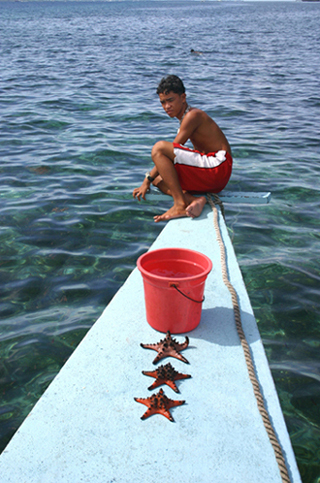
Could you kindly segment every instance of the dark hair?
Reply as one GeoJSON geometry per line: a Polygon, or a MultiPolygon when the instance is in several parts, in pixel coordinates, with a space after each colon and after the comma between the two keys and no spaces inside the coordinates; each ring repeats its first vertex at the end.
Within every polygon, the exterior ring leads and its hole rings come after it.
{"type": "Polygon", "coordinates": [[[185,88],[183,83],[181,79],[178,77],[174,75],[169,75],[166,77],[162,78],[162,79],[159,84],[157,89],[157,93],[158,95],[161,93],[168,94],[169,92],[173,92],[177,94],[181,94],[185,93],[185,88]]]}

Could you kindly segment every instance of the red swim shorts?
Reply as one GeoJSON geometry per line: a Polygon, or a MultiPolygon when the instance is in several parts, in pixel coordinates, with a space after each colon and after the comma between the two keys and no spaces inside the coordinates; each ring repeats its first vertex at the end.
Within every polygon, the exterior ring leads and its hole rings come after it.
{"type": "Polygon", "coordinates": [[[181,189],[195,193],[207,192],[218,193],[224,189],[230,178],[232,170],[232,158],[230,154],[223,150],[213,153],[204,154],[186,147],[177,143],[173,143],[175,157],[174,164],[179,178],[181,189]]]}

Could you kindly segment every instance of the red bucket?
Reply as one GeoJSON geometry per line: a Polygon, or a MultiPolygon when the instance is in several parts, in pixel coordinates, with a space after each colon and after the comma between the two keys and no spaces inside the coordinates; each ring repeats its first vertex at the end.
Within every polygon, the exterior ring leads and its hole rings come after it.
{"type": "Polygon", "coordinates": [[[147,322],[155,329],[161,332],[182,333],[190,331],[197,327],[201,318],[202,306],[205,282],[208,275],[212,268],[212,261],[203,254],[192,250],[179,248],[165,248],[152,250],[139,257],[137,265],[143,277],[147,322]]]}

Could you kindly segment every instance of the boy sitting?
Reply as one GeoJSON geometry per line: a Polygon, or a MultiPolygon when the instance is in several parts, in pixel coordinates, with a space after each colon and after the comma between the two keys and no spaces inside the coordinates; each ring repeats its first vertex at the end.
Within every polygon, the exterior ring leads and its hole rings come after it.
{"type": "Polygon", "coordinates": [[[164,193],[172,196],[174,204],[166,213],[154,217],[154,222],[165,221],[182,216],[198,217],[201,213],[206,202],[205,196],[197,197],[193,194],[207,192],[218,193],[226,186],[230,178],[232,169],[232,156],[230,146],[225,136],[217,124],[202,110],[192,107],[187,104],[184,84],[178,76],[170,75],[162,79],[157,89],[161,104],[168,115],[172,118],[179,118],[180,128],[173,143],[166,141],[159,141],[152,148],[152,159],[155,165],[145,178],[141,186],[133,190],[133,196],[139,200],[141,196],[144,200],[151,183],[164,193]],[[194,149],[190,149],[184,146],[188,139],[192,142],[194,149]]]}

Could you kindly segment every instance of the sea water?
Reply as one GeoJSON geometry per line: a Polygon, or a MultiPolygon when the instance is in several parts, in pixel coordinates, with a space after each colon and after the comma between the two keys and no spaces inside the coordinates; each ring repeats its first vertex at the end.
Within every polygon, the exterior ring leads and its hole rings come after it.
{"type": "Polygon", "coordinates": [[[320,246],[319,242],[320,108],[320,4],[303,2],[123,2],[0,2],[0,169],[1,173],[0,196],[0,441],[2,450],[51,381],[135,266],[137,258],[148,249],[165,224],[155,224],[152,216],[168,209],[170,202],[136,202],[132,197],[132,189],[140,185],[146,171],[152,167],[150,152],[156,140],[173,140],[179,124],[164,114],[155,91],[161,77],[173,72],[184,80],[190,105],[202,108],[217,121],[229,139],[234,154],[234,170],[228,189],[236,191],[272,191],[270,205],[225,204],[227,222],[267,353],[301,474],[304,483],[320,482],[320,246]]]}

